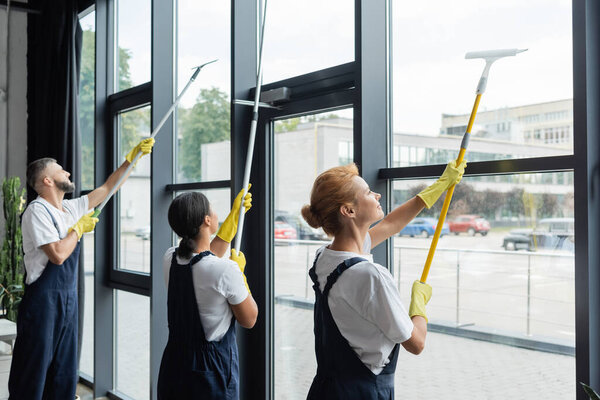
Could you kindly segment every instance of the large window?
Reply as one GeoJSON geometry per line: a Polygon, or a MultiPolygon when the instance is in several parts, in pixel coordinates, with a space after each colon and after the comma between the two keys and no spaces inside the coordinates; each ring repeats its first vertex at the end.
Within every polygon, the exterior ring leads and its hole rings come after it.
{"type": "Polygon", "coordinates": [[[503,48],[525,48],[527,52],[495,62],[491,68],[487,90],[483,95],[471,134],[471,140],[466,158],[470,161],[476,161],[561,155],[573,153],[572,25],[571,18],[571,1],[559,1],[550,3],[489,1],[479,8],[468,1],[449,2],[438,0],[423,4],[411,2],[394,2],[392,19],[393,41],[393,143],[401,149],[393,154],[394,165],[410,166],[441,162],[432,154],[452,152],[456,156],[474,102],[476,86],[484,66],[484,60],[464,60],[465,52],[503,48]],[[407,150],[417,145],[427,153],[421,157],[412,157],[407,150]]]}
{"type": "MultiPolygon", "coordinates": [[[[145,273],[150,273],[150,170],[150,157],[141,157],[137,163],[128,179],[118,193],[120,237],[119,268],[127,270],[145,273]]],[[[126,154],[145,137],[149,136],[150,128],[150,105],[118,114],[118,132],[120,141],[119,160],[123,160],[126,154]]]]}
{"type": "Polygon", "coordinates": [[[132,398],[142,400],[150,398],[150,384],[149,380],[150,356],[149,350],[150,344],[149,330],[150,316],[149,298],[124,291],[114,291],[115,301],[115,353],[116,357],[115,364],[115,389],[120,392],[132,398]]]}
{"type": "Polygon", "coordinates": [[[95,13],[93,11],[80,19],[80,24],[83,31],[80,78],[79,97],[79,123],[81,135],[81,144],[82,150],[81,157],[82,161],[81,186],[81,190],[89,190],[94,188],[94,142],[95,138],[94,134],[95,96],[95,13]]]}
{"type": "Polygon", "coordinates": [[[328,1],[308,0],[304,1],[284,0],[269,0],[267,8],[264,48],[264,83],[272,82],[349,62],[354,61],[354,1],[346,0],[332,0],[328,1]]]}
{"type": "Polygon", "coordinates": [[[177,86],[179,94],[188,82],[195,66],[217,59],[217,63],[208,65],[201,71],[196,80],[182,99],[177,111],[176,138],[176,182],[191,182],[229,179],[230,174],[230,2],[220,2],[185,0],[177,0],[177,7],[177,86]],[[199,18],[204,22],[198,24],[199,18]]]}
{"type": "Polygon", "coordinates": [[[314,339],[311,321],[311,311],[314,294],[308,272],[317,249],[327,243],[328,238],[321,229],[313,229],[303,219],[300,213],[302,206],[309,203],[311,186],[318,175],[326,169],[348,162],[347,157],[342,160],[336,151],[338,145],[351,146],[353,138],[353,115],[352,109],[314,114],[274,121],[274,172],[274,246],[275,310],[274,332],[275,344],[275,398],[293,398],[307,394],[316,368],[313,352],[314,339]]]}
{"type": "Polygon", "coordinates": [[[116,92],[136,86],[150,80],[151,66],[151,0],[116,0],[114,5],[115,11],[115,27],[114,72],[115,76],[114,87],[116,92]]]}
{"type": "MultiPolygon", "coordinates": [[[[592,152],[585,153],[587,122],[596,117],[573,105],[596,108],[587,65],[594,64],[596,43],[589,37],[597,22],[580,0],[545,2],[413,2],[336,0],[332,2],[268,0],[263,55],[264,91],[288,87],[289,98],[260,108],[251,179],[255,204],[247,216],[243,246],[250,264],[246,271],[260,314],[253,330],[238,329],[242,398],[304,399],[316,370],[313,337],[313,286],[307,274],[317,249],[329,240],[322,231],[309,228],[299,215],[317,174],[330,167],[355,161],[370,186],[383,194],[383,204],[392,208],[411,197],[444,169],[440,166],[457,157],[484,61],[463,59],[467,51],[520,47],[529,51],[494,63],[475,123],[466,157],[470,164],[451,205],[447,230],[438,245],[429,280],[433,287],[426,352],[415,358],[403,352],[396,374],[397,398],[435,398],[452,393],[457,398],[574,398],[576,379],[589,380],[592,368],[588,358],[573,358],[575,347],[591,359],[597,358],[585,332],[594,323],[579,308],[575,330],[575,299],[593,314],[597,307],[589,301],[584,275],[593,270],[586,263],[595,259],[582,232],[595,226],[573,223],[589,217],[585,202],[592,152]],[[574,225],[578,227],[576,259],[574,225]]],[[[255,83],[262,2],[117,0],[96,3],[99,26],[84,25],[83,72],[89,59],[90,31],[97,29],[98,69],[96,79],[96,103],[107,108],[96,115],[96,149],[82,118],[83,151],[96,155],[96,176],[113,171],[133,145],[148,135],[189,80],[195,66],[217,58],[219,62],[205,66],[159,134],[152,156],[143,158],[106,211],[94,235],[85,236],[85,258],[93,257],[89,248],[95,241],[96,302],[85,302],[95,307],[95,359],[85,355],[91,339],[84,328],[83,372],[94,370],[96,396],[154,400],[158,368],[168,333],[166,317],[167,289],[162,276],[162,254],[175,241],[166,219],[168,205],[175,194],[196,190],[206,194],[222,220],[228,213],[232,197],[241,188],[252,109],[231,101],[251,99],[255,83]]],[[[411,281],[419,278],[441,203],[423,213],[405,231],[373,250],[375,260],[390,269],[407,306],[411,281]]],[[[94,172],[84,165],[83,188],[92,188],[94,172]]],[[[87,89],[82,79],[82,102],[87,89]]]]}
{"type": "MultiPolygon", "coordinates": [[[[81,186],[81,190],[90,190],[94,188],[94,145],[95,83],[95,12],[91,11],[79,19],[83,32],[79,95],[79,124],[81,136],[81,186]]],[[[83,256],[82,260],[84,268],[85,280],[84,285],[85,289],[83,323],[82,344],[79,369],[81,373],[92,378],[94,374],[93,362],[94,347],[94,233],[88,233],[83,236],[83,256]]]]}

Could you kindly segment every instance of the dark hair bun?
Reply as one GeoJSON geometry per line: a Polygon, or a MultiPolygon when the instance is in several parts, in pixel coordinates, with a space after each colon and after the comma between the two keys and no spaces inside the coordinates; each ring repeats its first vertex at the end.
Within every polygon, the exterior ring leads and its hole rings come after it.
{"type": "Polygon", "coordinates": [[[321,227],[323,225],[322,224],[319,217],[312,211],[312,206],[308,205],[304,205],[301,210],[301,213],[306,222],[312,227],[316,229],[321,227]]]}

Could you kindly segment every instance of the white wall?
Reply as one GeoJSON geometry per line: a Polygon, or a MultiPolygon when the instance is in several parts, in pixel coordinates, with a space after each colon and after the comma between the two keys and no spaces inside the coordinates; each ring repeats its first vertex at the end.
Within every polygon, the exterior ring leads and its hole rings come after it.
{"type": "MultiPolygon", "coordinates": [[[[7,176],[19,176],[24,186],[27,160],[27,102],[26,98],[27,86],[27,68],[26,64],[27,42],[27,13],[11,10],[8,22],[6,8],[0,8],[0,89],[7,92],[4,96],[0,96],[0,181],[7,176]],[[7,22],[10,30],[8,35],[9,41],[7,55],[7,22]],[[7,66],[8,68],[8,83],[7,80],[7,66]]],[[[0,211],[0,237],[3,237],[4,223],[2,214],[0,211]]]]}

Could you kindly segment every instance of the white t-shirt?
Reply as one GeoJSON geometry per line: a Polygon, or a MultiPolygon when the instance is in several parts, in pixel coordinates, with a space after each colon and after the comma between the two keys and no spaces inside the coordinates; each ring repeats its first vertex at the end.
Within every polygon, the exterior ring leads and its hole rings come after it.
{"type": "Polygon", "coordinates": [[[44,199],[38,196],[27,208],[22,217],[22,228],[24,259],[24,263],[27,274],[26,284],[30,284],[39,278],[44,270],[49,259],[46,254],[40,247],[47,244],[59,241],[67,235],[68,229],[74,225],[80,218],[88,212],[88,195],[70,200],[63,200],[62,204],[65,211],[60,211],[44,199]],[[58,226],[58,232],[48,212],[50,210],[58,226]],[[38,203],[37,202],[43,203],[46,207],[38,203]]]}
{"type": "MultiPolygon", "coordinates": [[[[201,322],[207,341],[218,341],[228,332],[233,314],[228,304],[237,305],[244,301],[249,294],[243,280],[243,276],[238,266],[234,261],[217,257],[212,254],[204,257],[198,262],[192,265],[192,276],[195,294],[201,322]]],[[[173,253],[177,247],[171,247],[166,252],[163,259],[164,278],[168,289],[169,275],[173,253]]],[[[198,253],[194,253],[190,258],[185,259],[177,256],[177,263],[185,265],[198,253]]]]}
{"type": "Polygon", "coordinates": [[[320,255],[315,268],[321,291],[325,288],[327,278],[340,263],[347,259],[359,256],[369,261],[358,263],[344,272],[330,290],[328,297],[328,303],[334,320],[342,335],[356,353],[361,361],[375,374],[379,374],[389,361],[388,357],[396,344],[404,342],[412,336],[413,324],[400,299],[400,295],[390,272],[382,266],[373,262],[370,234],[367,234],[363,246],[363,254],[332,250],[324,246],[316,252],[320,255]]]}

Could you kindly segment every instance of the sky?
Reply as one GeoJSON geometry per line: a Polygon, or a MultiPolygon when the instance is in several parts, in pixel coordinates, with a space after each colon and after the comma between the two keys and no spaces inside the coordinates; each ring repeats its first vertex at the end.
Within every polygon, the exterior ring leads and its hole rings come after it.
{"type": "MultiPolygon", "coordinates": [[[[493,65],[486,92],[481,101],[480,110],[514,106],[563,99],[572,98],[572,41],[571,0],[486,0],[454,0],[401,1],[395,0],[391,2],[392,15],[393,93],[393,131],[431,135],[439,134],[442,113],[469,113],[473,104],[475,89],[484,65],[483,60],[464,60],[464,53],[471,51],[505,48],[527,48],[528,52],[500,60],[493,65]]],[[[270,82],[329,67],[354,60],[354,0],[269,0],[263,55],[264,83],[270,82]]],[[[193,86],[182,100],[184,106],[191,106],[202,87],[218,87],[230,93],[230,1],[179,0],[177,18],[178,85],[181,90],[193,72],[190,68],[216,58],[220,61],[203,69],[193,86]]],[[[150,79],[150,0],[119,0],[118,4],[119,16],[119,45],[132,51],[131,72],[135,85],[150,79]]]]}

